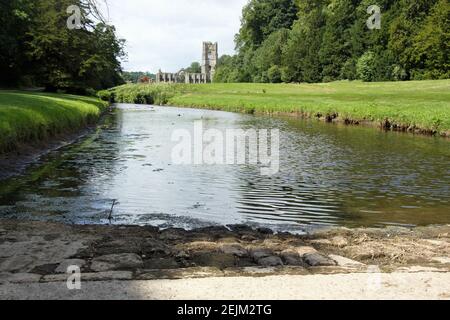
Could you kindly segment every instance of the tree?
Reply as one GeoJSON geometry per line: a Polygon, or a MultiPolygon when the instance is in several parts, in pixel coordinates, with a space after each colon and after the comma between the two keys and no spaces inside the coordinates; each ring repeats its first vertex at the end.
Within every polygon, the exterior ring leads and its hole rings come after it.
{"type": "Polygon", "coordinates": [[[283,77],[283,81],[288,82],[318,82],[322,81],[322,67],[318,54],[321,47],[325,21],[325,17],[323,7],[327,0],[315,0],[311,1],[305,0],[298,0],[299,10],[299,18],[293,26],[288,39],[287,44],[284,50],[283,77]]]}
{"type": "Polygon", "coordinates": [[[252,60],[252,64],[254,69],[252,76],[254,82],[272,82],[268,73],[272,67],[272,71],[277,70],[280,74],[280,80],[275,81],[280,83],[281,79],[281,73],[280,68],[282,65],[283,53],[283,49],[287,41],[289,34],[289,29],[280,29],[280,30],[273,32],[254,53],[255,59],[252,60]]]}
{"type": "Polygon", "coordinates": [[[447,0],[439,0],[430,11],[430,15],[426,17],[418,32],[412,39],[412,55],[411,59],[415,66],[412,72],[412,77],[418,79],[437,79],[450,77],[450,62],[449,58],[450,48],[450,7],[447,0]]]}
{"type": "Polygon", "coordinates": [[[14,0],[0,1],[0,26],[0,84],[6,86],[14,85],[19,83],[27,67],[26,58],[24,52],[24,43],[26,39],[26,33],[32,18],[34,3],[33,1],[14,0]]]}
{"type": "Polygon", "coordinates": [[[366,82],[371,82],[375,80],[376,74],[376,69],[375,56],[373,52],[369,51],[360,57],[357,63],[357,72],[358,78],[366,82]]]}
{"type": "Polygon", "coordinates": [[[236,37],[237,55],[223,59],[216,72],[216,82],[269,82],[273,81],[294,82],[318,82],[360,78],[366,81],[378,81],[420,79],[437,79],[450,77],[449,64],[449,9],[448,0],[377,0],[376,4],[380,7],[382,16],[381,29],[369,29],[366,24],[369,17],[367,9],[374,4],[373,0],[297,0],[293,1],[281,0],[251,0],[243,10],[241,29],[236,37]]]}
{"type": "Polygon", "coordinates": [[[11,81],[13,85],[19,85],[27,79],[31,79],[33,84],[46,87],[50,92],[61,89],[71,92],[84,93],[88,89],[102,89],[122,83],[121,72],[121,59],[125,56],[124,49],[124,41],[117,38],[114,27],[104,24],[93,0],[13,0],[7,4],[0,3],[5,10],[7,19],[1,18],[8,28],[0,30],[0,71],[6,70],[6,74],[10,76],[1,82],[11,81]],[[75,5],[81,8],[82,17],[81,22],[81,29],[70,30],[67,26],[67,7],[75,5]]]}
{"type": "Polygon", "coordinates": [[[237,48],[246,50],[249,49],[254,49],[260,46],[269,35],[280,29],[290,29],[297,17],[298,10],[294,0],[250,0],[250,2],[244,7],[242,15],[242,25],[236,39],[237,48]]]}
{"type": "Polygon", "coordinates": [[[331,81],[340,79],[343,74],[343,68],[347,61],[352,59],[352,47],[350,33],[355,20],[355,10],[358,1],[352,0],[332,0],[329,5],[325,8],[325,24],[319,53],[319,57],[322,70],[322,77],[324,81],[331,81]]]}
{"type": "Polygon", "coordinates": [[[190,66],[191,67],[186,68],[185,71],[189,73],[201,73],[201,66],[199,62],[192,62],[190,66]]]}

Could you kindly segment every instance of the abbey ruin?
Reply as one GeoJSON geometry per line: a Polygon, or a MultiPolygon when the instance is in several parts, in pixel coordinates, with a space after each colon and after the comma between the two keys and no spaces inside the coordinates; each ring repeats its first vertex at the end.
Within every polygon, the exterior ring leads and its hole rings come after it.
{"type": "Polygon", "coordinates": [[[202,62],[201,73],[188,73],[183,69],[176,73],[167,73],[160,71],[156,75],[156,83],[185,83],[189,84],[204,83],[211,83],[213,79],[218,60],[218,43],[207,42],[203,42],[202,62]]]}

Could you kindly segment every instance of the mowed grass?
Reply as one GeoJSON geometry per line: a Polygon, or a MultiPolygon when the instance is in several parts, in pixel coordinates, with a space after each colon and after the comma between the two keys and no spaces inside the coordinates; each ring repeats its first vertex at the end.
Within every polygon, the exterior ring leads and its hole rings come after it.
{"type": "Polygon", "coordinates": [[[16,91],[4,91],[0,90],[0,153],[14,150],[19,144],[30,143],[45,140],[59,134],[72,133],[96,121],[108,104],[96,98],[61,94],[53,94],[16,91]]]}
{"type": "Polygon", "coordinates": [[[433,81],[393,82],[369,83],[345,81],[321,84],[209,84],[187,85],[183,84],[169,85],[153,84],[149,85],[137,84],[124,85],[110,90],[114,97],[116,102],[133,103],[152,103],[189,107],[204,108],[238,112],[255,113],[299,113],[305,116],[316,117],[320,114],[323,118],[328,115],[337,116],[340,120],[354,122],[372,122],[378,125],[389,123],[391,128],[399,127],[404,130],[408,128],[450,136],[450,80],[433,81]]]}
{"type": "Polygon", "coordinates": [[[219,84],[180,86],[183,91],[169,99],[169,104],[183,106],[218,109],[229,111],[256,113],[296,112],[311,116],[322,115],[338,115],[340,119],[359,122],[366,121],[381,123],[387,120],[393,125],[397,125],[401,127],[414,127],[446,135],[450,134],[450,80],[434,81],[366,83],[360,82],[338,82],[322,84],[219,84]]]}

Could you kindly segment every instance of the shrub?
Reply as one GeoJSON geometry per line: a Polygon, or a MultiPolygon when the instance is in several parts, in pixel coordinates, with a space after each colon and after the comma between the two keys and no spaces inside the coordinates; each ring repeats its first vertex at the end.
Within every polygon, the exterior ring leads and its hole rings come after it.
{"type": "Polygon", "coordinates": [[[357,63],[357,72],[358,78],[366,82],[371,82],[375,81],[376,73],[376,71],[375,62],[376,64],[374,52],[369,51],[365,53],[359,58],[359,59],[357,63]]]}
{"type": "Polygon", "coordinates": [[[111,91],[107,90],[102,90],[97,92],[97,95],[102,101],[106,101],[111,103],[115,102],[114,95],[115,94],[111,91]]]}
{"type": "Polygon", "coordinates": [[[269,82],[274,83],[280,83],[282,78],[282,73],[280,69],[277,65],[275,65],[268,69],[267,75],[269,82]]]}

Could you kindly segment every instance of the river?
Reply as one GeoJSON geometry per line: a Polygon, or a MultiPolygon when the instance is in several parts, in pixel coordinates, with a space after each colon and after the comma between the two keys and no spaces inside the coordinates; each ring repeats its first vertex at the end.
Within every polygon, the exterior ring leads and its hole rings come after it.
{"type": "Polygon", "coordinates": [[[361,226],[381,227],[386,225],[411,226],[450,223],[450,143],[447,139],[381,131],[372,128],[336,125],[287,117],[273,117],[238,114],[216,111],[118,104],[102,121],[96,130],[79,142],[53,152],[29,169],[24,175],[2,182],[0,186],[0,217],[10,218],[58,221],[79,224],[128,224],[191,228],[213,225],[242,224],[269,227],[275,230],[297,232],[307,227],[334,226],[356,227],[361,226]],[[192,130],[195,121],[203,121],[204,128],[227,129],[280,129],[280,171],[271,177],[262,175],[258,166],[250,165],[175,165],[170,157],[176,143],[170,138],[175,129],[192,130]],[[107,219],[112,211],[112,221],[107,219]]]}

